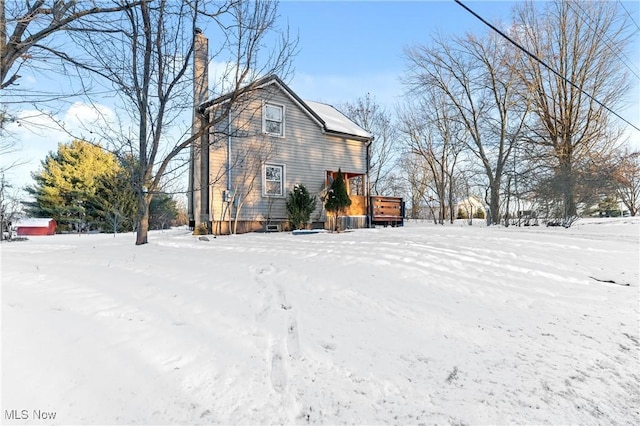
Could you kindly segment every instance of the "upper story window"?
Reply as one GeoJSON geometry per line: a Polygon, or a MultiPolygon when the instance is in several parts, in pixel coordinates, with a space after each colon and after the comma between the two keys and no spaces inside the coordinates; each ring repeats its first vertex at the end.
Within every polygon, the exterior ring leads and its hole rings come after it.
{"type": "Polygon", "coordinates": [[[285,109],[283,105],[279,105],[268,103],[264,105],[263,114],[263,132],[270,135],[284,137],[284,115],[285,109]]]}

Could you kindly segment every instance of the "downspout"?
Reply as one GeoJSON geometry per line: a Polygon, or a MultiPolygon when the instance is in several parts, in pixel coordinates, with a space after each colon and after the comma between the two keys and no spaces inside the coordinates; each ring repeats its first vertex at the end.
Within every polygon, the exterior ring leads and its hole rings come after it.
{"type": "Polygon", "coordinates": [[[370,147],[373,142],[374,138],[372,137],[366,144],[366,191],[365,204],[367,215],[367,228],[371,228],[372,224],[372,218],[373,212],[371,206],[371,196],[370,175],[369,177],[370,169],[370,147]]]}
{"type": "Polygon", "coordinates": [[[231,191],[232,187],[231,166],[231,149],[232,145],[231,124],[231,105],[229,105],[228,118],[228,127],[227,131],[228,135],[227,148],[227,199],[225,200],[228,204],[228,209],[229,217],[228,221],[229,231],[229,235],[231,235],[232,210],[234,194],[233,197],[231,191]]]}
{"type": "Polygon", "coordinates": [[[232,143],[231,128],[231,112],[229,109],[228,116],[228,127],[227,131],[228,135],[227,148],[227,191],[231,191],[231,181],[232,183],[231,174],[231,147],[232,143]]]}

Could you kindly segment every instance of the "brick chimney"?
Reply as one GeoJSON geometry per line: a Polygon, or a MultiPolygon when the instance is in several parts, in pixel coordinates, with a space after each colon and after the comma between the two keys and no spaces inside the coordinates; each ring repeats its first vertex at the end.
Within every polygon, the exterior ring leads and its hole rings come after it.
{"type": "MultiPolygon", "coordinates": [[[[189,200],[188,211],[190,226],[195,227],[204,223],[211,230],[209,187],[209,132],[205,132],[201,137],[192,143],[190,153],[189,188],[189,200]]],[[[192,135],[196,134],[206,123],[208,117],[204,116],[198,112],[198,107],[207,100],[208,94],[208,40],[199,28],[195,28],[194,37],[193,91],[194,99],[193,108],[192,135]]]]}

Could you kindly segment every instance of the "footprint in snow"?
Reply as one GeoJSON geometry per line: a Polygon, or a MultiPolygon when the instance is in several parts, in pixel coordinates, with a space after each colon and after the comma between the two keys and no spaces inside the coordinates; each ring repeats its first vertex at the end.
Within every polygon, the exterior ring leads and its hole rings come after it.
{"type": "Polygon", "coordinates": [[[293,359],[299,356],[300,350],[298,327],[296,319],[294,317],[289,324],[287,332],[287,347],[289,354],[293,359]]]}
{"type": "Polygon", "coordinates": [[[286,387],[286,382],[285,361],[279,348],[277,343],[272,346],[271,352],[271,364],[270,379],[272,386],[275,391],[280,393],[283,392],[286,387]]]}

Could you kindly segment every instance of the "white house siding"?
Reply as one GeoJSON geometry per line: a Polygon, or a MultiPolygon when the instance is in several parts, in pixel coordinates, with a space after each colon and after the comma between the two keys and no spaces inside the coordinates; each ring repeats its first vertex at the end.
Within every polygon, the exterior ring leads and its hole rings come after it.
{"type": "MultiPolygon", "coordinates": [[[[240,212],[239,221],[266,221],[268,216],[275,221],[286,220],[286,197],[295,184],[302,184],[313,194],[318,196],[317,208],[312,215],[312,220],[323,221],[325,217],[319,197],[325,186],[326,170],[336,171],[340,167],[343,172],[366,173],[366,142],[325,134],[320,124],[276,85],[271,85],[258,91],[257,99],[253,100],[248,108],[242,108],[241,113],[233,118],[234,128],[242,124],[250,124],[243,127],[243,133],[250,137],[233,137],[231,142],[232,148],[232,164],[243,155],[243,150],[250,146],[256,152],[268,152],[266,163],[285,165],[284,197],[266,197],[262,195],[262,169],[258,170],[253,191],[249,194],[240,212]],[[285,106],[285,137],[276,137],[262,134],[262,106],[264,102],[271,102],[285,106]]],[[[222,193],[226,190],[227,178],[225,171],[227,156],[227,141],[225,136],[215,141],[210,156],[212,191],[212,219],[218,222],[223,208],[222,193]]],[[[232,171],[232,179],[243,174],[239,168],[232,171]]]]}

